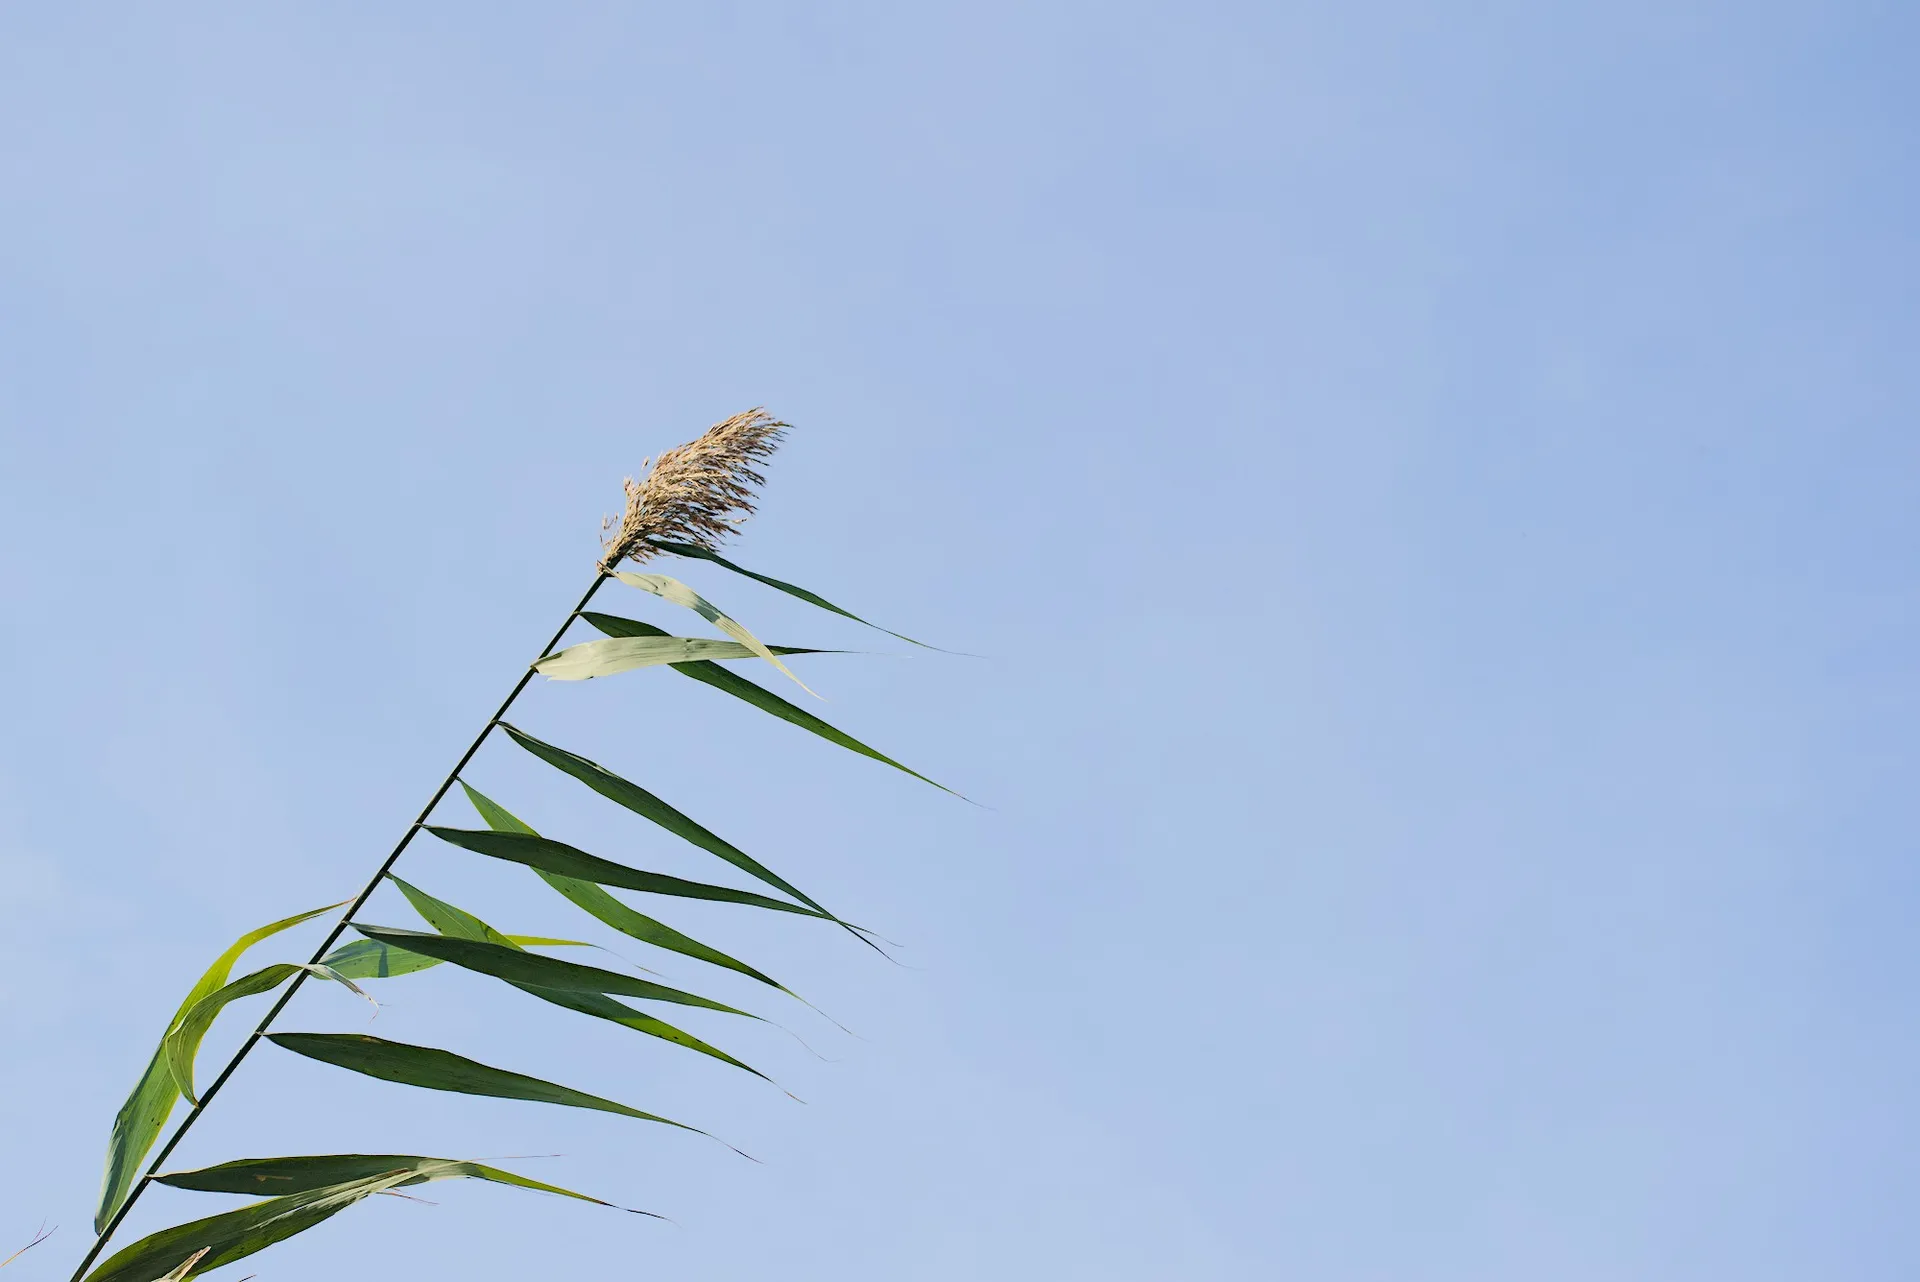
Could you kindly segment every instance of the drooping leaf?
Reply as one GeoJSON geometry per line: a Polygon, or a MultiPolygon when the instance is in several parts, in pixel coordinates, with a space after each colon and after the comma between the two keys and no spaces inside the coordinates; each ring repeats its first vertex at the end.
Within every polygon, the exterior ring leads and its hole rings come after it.
{"type": "Polygon", "coordinates": [[[414,1179],[420,1172],[406,1169],[273,1199],[169,1228],[143,1238],[116,1253],[87,1276],[86,1282],[152,1282],[175,1270],[197,1252],[207,1252],[197,1267],[208,1270],[238,1260],[312,1227],[362,1199],[414,1179]]]}
{"type": "Polygon", "coordinates": [[[630,868],[547,838],[516,833],[456,829],[428,826],[425,831],[440,839],[467,850],[570,877],[641,892],[703,900],[741,904],[832,921],[830,914],[762,895],[630,868]]]}
{"type": "Polygon", "coordinates": [[[95,1233],[101,1232],[130,1192],[140,1165],[157,1138],[179,1096],[165,1057],[163,1039],[128,1099],[122,1105],[113,1124],[101,1192],[94,1223],[95,1233]]]}
{"type": "Polygon", "coordinates": [[[525,987],[627,996],[759,1018],[734,1007],[675,988],[605,969],[566,961],[491,942],[356,923],[353,928],[363,935],[525,987]]]}
{"type": "MultiPolygon", "coordinates": [[[[651,666],[700,660],[740,660],[760,657],[755,650],[739,643],[712,639],[663,636],[644,638],[611,638],[577,644],[534,662],[533,669],[552,679],[570,681],[602,677],[651,666]]],[[[832,653],[795,647],[778,647],[779,654],[832,653]]]]}
{"type": "Polygon", "coordinates": [[[823,915],[832,916],[822,905],[751,857],[646,790],[590,760],[537,739],[504,722],[502,727],[521,747],[604,796],[756,878],[780,890],[823,915]]]}
{"type": "MultiPolygon", "coordinates": [[[[438,959],[425,957],[362,938],[342,945],[327,956],[322,963],[338,971],[345,978],[359,980],[400,976],[442,964],[438,959]]],[[[592,947],[583,941],[514,935],[507,938],[523,947],[558,946],[592,947]]]]}
{"type": "Polygon", "coordinates": [[[410,1169],[417,1174],[397,1187],[452,1178],[474,1178],[558,1195],[616,1209],[627,1209],[581,1193],[476,1162],[405,1155],[342,1154],[240,1159],[205,1168],[156,1175],[155,1182],[187,1190],[260,1196],[284,1196],[375,1177],[410,1169]]]}
{"type": "Polygon", "coordinates": [[[356,980],[398,977],[441,964],[437,960],[416,955],[368,940],[357,940],[339,946],[327,955],[324,961],[343,975],[356,980]]]}
{"type": "MultiPolygon", "coordinates": [[[[96,1233],[101,1232],[131,1191],[141,1163],[154,1144],[179,1095],[165,1054],[165,1034],[144,1073],[117,1115],[111,1136],[94,1225],[96,1233]]],[[[344,904],[334,904],[289,917],[243,935],[224,951],[197,981],[167,1027],[169,1033],[200,1001],[225,985],[238,958],[256,943],[344,904]]]]}
{"type": "Polygon", "coordinates": [[[248,949],[274,935],[329,911],[345,906],[346,900],[288,917],[243,935],[220,956],[195,985],[182,1005],[176,1021],[201,1000],[227,983],[233,966],[248,949]]]}
{"type": "Polygon", "coordinates": [[[686,1124],[545,1080],[489,1066],[441,1049],[388,1041],[361,1034],[270,1033],[265,1039],[297,1054],[381,1080],[446,1092],[530,1101],[612,1113],[706,1134],[686,1124]]]}
{"type": "Polygon", "coordinates": [[[302,971],[344,985],[363,998],[367,996],[353,981],[325,964],[310,965],[279,963],[261,969],[228,984],[203,998],[181,1018],[165,1039],[163,1048],[176,1089],[192,1104],[198,1105],[199,1099],[194,1088],[194,1062],[203,1039],[220,1012],[232,1001],[270,991],[302,971]]]}
{"type": "Polygon", "coordinates": [[[601,886],[592,882],[534,869],[535,873],[568,900],[606,925],[632,938],[675,953],[723,967],[795,996],[792,991],[755,968],[630,907],[601,886]]]}
{"type": "MultiPolygon", "coordinates": [[[[563,896],[605,924],[633,938],[679,954],[732,970],[799,998],[792,991],[755,968],[631,908],[595,882],[564,876],[536,868],[532,870],[563,896]]],[[[463,781],[461,785],[478,812],[493,830],[537,837],[535,830],[463,781]]]]}
{"type": "MultiPolygon", "coordinates": [[[[764,1073],[677,1027],[611,998],[591,977],[609,976],[621,985],[645,988],[643,995],[671,1001],[662,995],[679,991],[588,966],[569,970],[542,970],[544,965],[573,966],[525,952],[482,920],[388,874],[424,919],[442,934],[435,936],[354,926],[364,934],[501,979],[543,1001],[627,1027],[711,1057],[770,1081],[764,1073]],[[468,950],[465,955],[454,956],[463,947],[468,950]]],[[[678,994],[685,1004],[708,1004],[690,994],[678,994]]],[[[714,1003],[718,1009],[744,1014],[714,1003]]]]}
{"type": "MultiPolygon", "coordinates": [[[[820,718],[741,675],[709,660],[670,664],[674,671],[728,693],[772,715],[817,735],[839,746],[887,765],[957,796],[953,791],[837,729],[820,718]]],[[[585,612],[580,617],[610,637],[654,637],[667,635],[661,630],[644,622],[596,612],[585,612]]]]}
{"type": "Polygon", "coordinates": [[[773,651],[742,625],[727,615],[683,582],[665,575],[619,571],[614,576],[622,583],[635,587],[693,611],[725,632],[737,642],[747,647],[811,694],[815,693],[809,688],[783,664],[773,651]]]}
{"type": "Polygon", "coordinates": [[[628,1006],[612,997],[584,991],[542,988],[529,985],[515,985],[530,994],[552,1004],[613,1023],[708,1056],[776,1085],[771,1078],[751,1065],[656,1017],[628,1006]]]}
{"type": "Polygon", "coordinates": [[[517,948],[506,936],[475,916],[410,884],[391,872],[386,878],[399,889],[412,907],[437,931],[443,935],[465,940],[491,942],[510,949],[517,948]]]}
{"type": "Polygon", "coordinates": [[[850,612],[801,587],[746,569],[715,553],[694,545],[661,539],[650,540],[662,550],[679,556],[705,560],[835,614],[844,617],[922,648],[939,650],[938,648],[884,628],[850,612]]]}
{"type": "Polygon", "coordinates": [[[441,1180],[473,1178],[554,1194],[611,1207],[611,1203],[479,1163],[408,1156],[344,1155],[327,1157],[253,1159],[155,1178],[160,1182],[183,1188],[245,1193],[273,1191],[278,1195],[239,1209],[163,1230],[124,1248],[88,1276],[87,1282],[149,1282],[164,1267],[168,1277],[180,1278],[238,1260],[311,1227],[372,1194],[441,1180]]]}

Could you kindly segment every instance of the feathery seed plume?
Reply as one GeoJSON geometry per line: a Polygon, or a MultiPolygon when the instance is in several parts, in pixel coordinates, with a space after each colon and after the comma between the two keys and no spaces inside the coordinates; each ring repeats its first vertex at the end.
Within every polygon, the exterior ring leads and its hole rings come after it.
{"type": "Polygon", "coordinates": [[[658,538],[687,543],[710,551],[754,510],[753,489],[766,479],[753,465],[771,456],[788,426],[757,408],[719,422],[693,441],[660,454],[642,480],[625,479],[626,509],[617,527],[610,518],[603,522],[603,571],[611,572],[623,559],[640,563],[657,553],[648,540],[658,538]]]}

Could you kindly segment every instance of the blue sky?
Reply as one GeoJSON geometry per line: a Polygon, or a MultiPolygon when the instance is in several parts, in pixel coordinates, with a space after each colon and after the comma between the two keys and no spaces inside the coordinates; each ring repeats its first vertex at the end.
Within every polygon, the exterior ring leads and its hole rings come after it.
{"type": "MultiPolygon", "coordinates": [[[[659,671],[529,694],[521,724],[626,772],[904,948],[896,968],[832,933],[687,909],[672,917],[776,972],[862,1036],[853,1041],[798,1007],[772,1011],[832,1064],[778,1033],[700,1024],[809,1102],[457,974],[393,981],[374,1031],[551,1076],[709,1127],[765,1161],[616,1118],[383,1087],[263,1049],[180,1153],[184,1163],[302,1150],[547,1155],[525,1171],[673,1217],[673,1227],[493,1188],[440,1186],[433,1207],[381,1198],[251,1263],[276,1282],[366,1267],[487,1277],[1171,1279],[1910,1278],[1919,1266],[1915,899],[1916,288],[1912,7],[1664,3],[1592,5],[563,5],[11,7],[0,21],[0,656],[13,676],[0,769],[0,1255],[44,1218],[62,1229],[7,1277],[61,1279],[82,1250],[107,1124],[191,978],[236,934],[357,888],[591,573],[597,523],[644,457],[756,403],[797,425],[737,557],[980,660],[921,655],[699,566],[684,576],[770,639],[886,652],[807,663],[833,721],[987,804],[970,808],[659,671]]],[[[469,777],[538,825],[614,857],[709,876],[693,855],[495,746],[469,777]]],[[[578,933],[583,919],[521,874],[421,846],[402,872],[511,931],[578,933]]],[[[351,996],[306,992],[286,1028],[365,1029],[351,996]]],[[[143,1230],[226,1204],[172,1191],[142,1204],[143,1230]]]]}

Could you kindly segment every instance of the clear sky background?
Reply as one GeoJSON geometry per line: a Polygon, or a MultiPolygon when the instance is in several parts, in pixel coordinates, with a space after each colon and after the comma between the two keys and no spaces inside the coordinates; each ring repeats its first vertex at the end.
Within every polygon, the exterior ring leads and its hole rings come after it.
{"type": "MultiPolygon", "coordinates": [[[[270,1282],[346,1277],[1015,1280],[1911,1279],[1920,1268],[1915,812],[1920,464],[1915,155],[1920,11],[1908,3],[1614,4],[14,5],[0,13],[0,653],[10,677],[0,758],[0,1255],[48,1219],[61,1230],[7,1278],[62,1280],[83,1248],[108,1123],[189,982],[242,930],[357,889],[591,573],[597,522],[643,457],[762,402],[797,426],[737,557],[979,660],[920,654],[702,566],[683,573],[769,639],[886,651],[806,663],[832,721],[987,804],[971,808],[662,671],[531,692],[520,722],[640,780],[903,948],[904,969],[808,923],[661,909],[783,977],[865,1038],[852,1041],[800,1007],[762,1004],[834,1064],[773,1031],[689,1019],[806,1099],[449,969],[389,983],[374,1031],[545,1074],[713,1129],[765,1162],[635,1121],[393,1088],[262,1049],[179,1155],[182,1165],[299,1150],[549,1155],[522,1170],[673,1217],[671,1226],[486,1186],[437,1186],[433,1206],[380,1198],[247,1265],[270,1282]]],[[[502,746],[470,776],[536,824],[604,854],[695,876],[718,867],[502,746]]],[[[402,871],[510,931],[576,933],[592,925],[522,872],[422,845],[402,871]]],[[[286,1028],[366,1029],[350,995],[308,989],[286,1028]]],[[[229,1205],[171,1190],[142,1204],[142,1230],[229,1205]]],[[[691,621],[624,588],[609,599],[660,623],[691,621]]],[[[753,997],[686,964],[659,968],[724,996],[753,997]]],[[[220,1026],[211,1062],[254,1016],[220,1026]]]]}

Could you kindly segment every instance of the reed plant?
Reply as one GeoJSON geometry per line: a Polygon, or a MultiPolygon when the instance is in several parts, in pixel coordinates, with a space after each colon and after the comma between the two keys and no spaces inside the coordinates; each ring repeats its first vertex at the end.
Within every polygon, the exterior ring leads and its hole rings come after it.
{"type": "Polygon", "coordinates": [[[878,951],[881,944],[761,861],[617,771],[545,740],[507,717],[536,676],[575,682],[664,666],[829,742],[941,787],[726,664],[753,663],[805,690],[784,660],[822,651],[768,644],[682,581],[657,570],[674,559],[705,562],[844,618],[875,626],[804,588],[748,570],[719,555],[722,542],[752,510],[762,471],[788,426],[755,409],[719,423],[694,440],[660,455],[627,489],[622,518],[604,523],[602,553],[584,593],[359,891],[340,903],[299,912],[249,932],[223,951],[186,994],[112,1126],[90,1248],[72,1275],[74,1282],[152,1282],[192,1278],[299,1234],[366,1199],[436,1181],[475,1179],[611,1206],[603,1200],[473,1160],[406,1154],[324,1154],[238,1158],[195,1169],[168,1169],[168,1159],[233,1078],[263,1047],[406,1087],[565,1106],[691,1130],[683,1121],[450,1051],[357,1033],[301,1031],[278,1023],[308,982],[337,985],[372,1001],[369,989],[442,964],[501,982],[542,1001],[672,1044],[733,1070],[764,1077],[758,1069],[662,1018],[676,1006],[759,1020],[747,1010],[637,975],[560,956],[580,941],[506,933],[397,874],[404,854],[422,836],[479,858],[515,863],[596,921],[647,946],[752,980],[773,999],[797,1000],[792,988],[748,963],[692,937],[613,892],[631,892],[648,904],[692,900],[817,920],[878,951]],[[688,880],[610,860],[535,830],[462,776],[487,745],[527,753],[606,800],[731,866],[716,882],[688,880]],[[153,1185],[259,1199],[150,1234],[100,1259],[135,1204],[153,1185]],[[723,636],[689,635],[590,607],[608,584],[634,589],[698,616],[723,636]],[[195,1064],[202,1042],[229,1004],[272,994],[277,996],[235,1052],[202,1086],[195,1064]],[[284,932],[332,913],[332,926],[304,961],[281,960],[233,977],[242,954],[284,932]],[[362,912],[383,884],[395,888],[422,921],[407,929],[367,921],[362,912]],[[601,635],[561,647],[578,624],[601,635]],[[442,808],[449,801],[471,808],[458,820],[442,808]]]}

